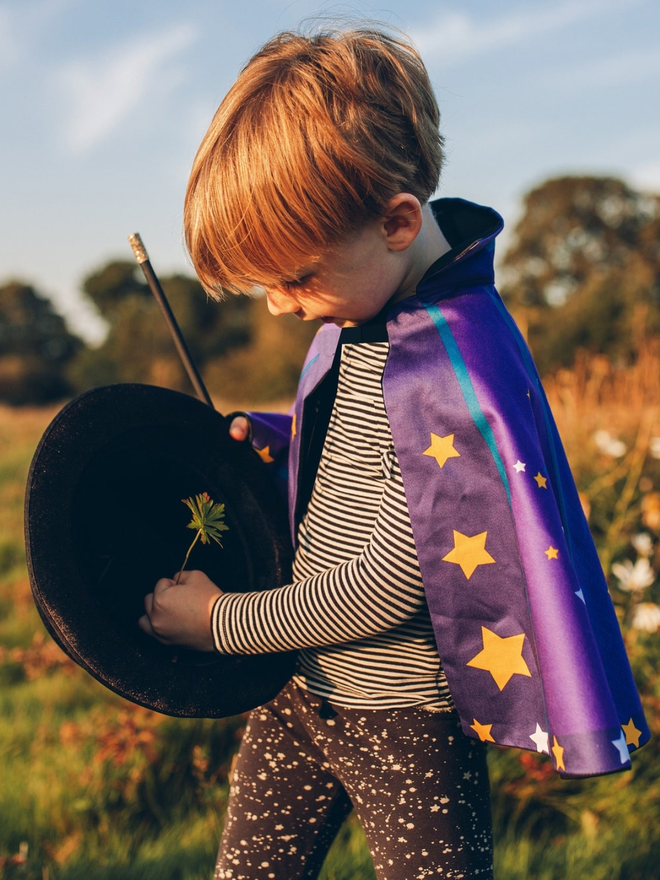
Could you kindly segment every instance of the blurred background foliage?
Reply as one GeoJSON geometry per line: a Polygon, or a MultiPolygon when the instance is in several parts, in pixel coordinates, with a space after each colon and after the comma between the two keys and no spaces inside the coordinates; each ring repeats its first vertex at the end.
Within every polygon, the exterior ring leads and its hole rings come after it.
{"type": "Polygon", "coordinates": [[[28,285],[18,282],[8,282],[0,287],[0,400],[15,405],[30,403],[39,404],[64,397],[71,389],[65,377],[67,366],[74,360],[83,347],[82,341],[70,333],[63,318],[55,312],[49,300],[28,285]]]}
{"type": "MultiPolygon", "coordinates": [[[[527,195],[523,215],[499,269],[501,292],[534,350],[601,559],[653,737],[633,758],[632,772],[589,780],[560,780],[544,754],[492,747],[489,752],[496,844],[497,880],[644,880],[657,876],[660,862],[660,312],[660,197],[638,193],[613,178],[566,177],[546,182],[527,195]]],[[[225,809],[231,763],[242,734],[244,718],[204,721],[166,718],[120,700],[75,666],[46,635],[32,602],[25,564],[21,522],[24,488],[31,457],[42,432],[66,397],[107,382],[142,381],[188,390],[187,382],[159,312],[133,262],[114,261],[89,275],[83,289],[107,321],[108,333],[103,345],[91,349],[71,333],[45,297],[26,284],[15,281],[0,287],[0,440],[0,878],[10,880],[201,880],[210,876],[225,809]]],[[[284,406],[294,393],[300,365],[315,328],[291,317],[272,319],[263,298],[231,297],[221,303],[209,302],[195,279],[174,275],[161,280],[211,392],[231,409],[265,401],[284,406]]],[[[342,829],[323,868],[320,880],[375,880],[373,867],[359,823],[353,815],[342,829]]]]}
{"type": "MultiPolygon", "coordinates": [[[[105,341],[98,347],[89,347],[68,331],[62,318],[54,312],[48,300],[23,283],[10,282],[0,287],[0,400],[14,405],[47,403],[80,393],[93,387],[121,382],[142,382],[189,392],[190,386],[165,323],[136,262],[114,260],[89,275],[83,282],[83,291],[104,318],[108,327],[105,341]]],[[[221,303],[208,299],[197,279],[181,275],[161,277],[161,283],[193,356],[212,395],[235,399],[248,397],[254,401],[271,401],[294,393],[303,357],[318,327],[289,315],[274,320],[268,312],[265,297],[227,296],[221,303]]]]}
{"type": "Polygon", "coordinates": [[[561,366],[570,366],[580,350],[607,355],[621,365],[633,362],[642,339],[660,332],[660,196],[637,193],[620,180],[604,177],[565,177],[547,181],[526,195],[523,215],[515,230],[513,240],[500,265],[498,280],[502,296],[525,333],[542,376],[561,366]]]}

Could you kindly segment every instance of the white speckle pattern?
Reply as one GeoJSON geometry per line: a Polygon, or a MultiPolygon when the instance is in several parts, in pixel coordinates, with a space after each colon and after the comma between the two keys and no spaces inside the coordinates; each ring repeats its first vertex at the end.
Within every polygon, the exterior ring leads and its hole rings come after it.
{"type": "Polygon", "coordinates": [[[378,880],[409,880],[440,875],[448,880],[464,878],[492,879],[492,851],[488,777],[484,744],[464,735],[456,716],[413,708],[367,710],[333,707],[335,718],[322,718],[329,706],[291,681],[275,700],[251,714],[234,771],[226,824],[219,851],[215,880],[312,880],[317,876],[330,845],[353,805],[365,830],[378,880]],[[383,748],[387,730],[387,752],[383,748]]]}

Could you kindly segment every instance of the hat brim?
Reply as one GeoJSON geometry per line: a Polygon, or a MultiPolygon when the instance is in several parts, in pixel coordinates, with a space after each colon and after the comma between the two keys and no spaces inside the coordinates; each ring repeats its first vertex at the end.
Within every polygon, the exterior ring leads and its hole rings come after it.
{"type": "Polygon", "coordinates": [[[128,384],[93,389],[72,401],[53,420],[36,451],[28,477],[25,518],[28,571],[36,605],[49,632],[66,653],[104,685],[129,700],[165,714],[187,717],[224,717],[251,709],[274,697],[292,675],[295,653],[242,656],[195,652],[164,646],[138,629],[144,599],[160,577],[172,577],[180,568],[193,535],[186,527],[191,513],[181,500],[206,491],[217,502],[224,503],[228,531],[223,534],[223,546],[196,544],[187,567],[201,569],[226,592],[243,592],[270,589],[290,582],[292,553],[284,504],[262,461],[250,445],[231,439],[226,418],[190,396],[155,386],[128,384]]]}

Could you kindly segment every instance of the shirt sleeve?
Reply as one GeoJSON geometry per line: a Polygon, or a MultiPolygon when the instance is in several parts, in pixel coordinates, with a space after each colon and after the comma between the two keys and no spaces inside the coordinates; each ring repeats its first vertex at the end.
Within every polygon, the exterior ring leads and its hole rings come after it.
{"type": "Polygon", "coordinates": [[[244,413],[250,422],[251,441],[257,450],[262,451],[267,447],[271,458],[277,458],[283,453],[288,454],[291,434],[292,418],[291,414],[252,412],[244,413]]]}
{"type": "Polygon", "coordinates": [[[327,570],[283,587],[258,593],[224,593],[214,605],[211,624],[216,650],[222,653],[251,654],[274,652],[344,643],[389,630],[411,618],[425,606],[425,597],[400,470],[396,459],[385,485],[373,531],[369,540],[360,554],[327,570]]]}
{"type": "Polygon", "coordinates": [[[288,505],[288,459],[292,426],[292,416],[288,414],[261,412],[245,412],[240,414],[248,418],[250,431],[249,440],[267,466],[284,502],[288,505]]]}

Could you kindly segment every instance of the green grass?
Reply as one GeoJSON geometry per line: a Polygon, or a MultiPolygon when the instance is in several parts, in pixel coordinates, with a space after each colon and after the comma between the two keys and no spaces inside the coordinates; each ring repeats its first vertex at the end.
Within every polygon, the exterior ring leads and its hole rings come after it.
{"type": "MultiPolygon", "coordinates": [[[[67,660],[46,635],[30,597],[22,541],[23,489],[33,449],[53,412],[2,409],[0,416],[0,879],[10,880],[210,880],[226,801],[231,760],[239,742],[242,720],[202,721],[165,718],[120,700],[67,660]],[[15,865],[16,855],[27,843],[27,862],[15,865]]],[[[650,880],[660,874],[660,750],[655,739],[634,758],[634,773],[570,783],[545,770],[544,760],[511,750],[492,749],[490,754],[496,845],[496,880],[650,880]]],[[[321,880],[374,880],[375,875],[360,824],[353,815],[340,831],[320,875],[321,880]]],[[[653,729],[660,727],[660,636],[628,633],[628,647],[653,729]]],[[[627,513],[637,530],[635,508],[627,513]]],[[[620,494],[613,483],[612,499],[620,494]]]]}

